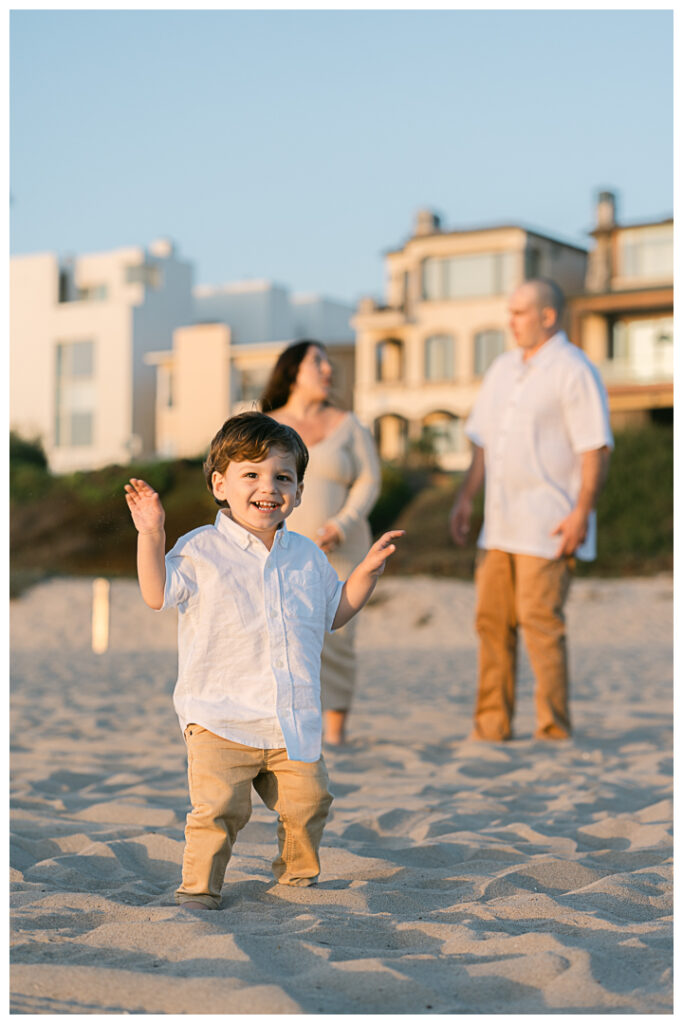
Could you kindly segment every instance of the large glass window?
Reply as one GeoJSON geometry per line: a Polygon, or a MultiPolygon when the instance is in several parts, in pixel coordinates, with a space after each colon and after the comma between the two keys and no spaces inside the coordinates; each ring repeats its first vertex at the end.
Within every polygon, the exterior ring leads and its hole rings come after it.
{"type": "Polygon", "coordinates": [[[513,289],[515,282],[515,261],[516,257],[514,253],[482,253],[448,258],[434,258],[423,261],[422,268],[422,292],[424,300],[445,300],[505,294],[513,289]]]}
{"type": "Polygon", "coordinates": [[[483,376],[495,358],[504,351],[504,331],[494,329],[479,331],[475,336],[474,353],[474,370],[475,376],[483,376]]]}
{"type": "Polygon", "coordinates": [[[95,389],[94,376],[94,341],[76,341],[60,343],[56,347],[55,432],[55,445],[61,447],[93,445],[94,436],[95,389]]]}
{"type": "Polygon", "coordinates": [[[613,378],[621,374],[628,379],[652,380],[673,379],[674,363],[673,318],[660,318],[652,320],[617,321],[613,324],[609,343],[607,373],[613,378]]]}
{"type": "Polygon", "coordinates": [[[435,381],[452,380],[454,373],[454,341],[451,335],[445,334],[429,336],[425,342],[424,357],[424,375],[426,381],[435,381]]]}
{"type": "Polygon", "coordinates": [[[646,280],[673,280],[673,230],[634,230],[623,233],[620,239],[620,253],[621,257],[620,276],[639,278],[646,280]]]}

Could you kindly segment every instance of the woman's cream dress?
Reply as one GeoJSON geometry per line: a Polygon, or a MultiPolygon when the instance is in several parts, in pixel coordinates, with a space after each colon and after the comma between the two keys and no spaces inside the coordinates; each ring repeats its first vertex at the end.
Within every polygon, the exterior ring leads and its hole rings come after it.
{"type": "MultiPolygon", "coordinates": [[[[370,433],[351,412],[339,424],[323,441],[309,447],[309,462],[306,471],[301,505],[288,517],[287,527],[318,542],[317,531],[328,522],[334,523],[343,534],[343,542],[327,557],[341,579],[345,580],[367,552],[371,544],[371,535],[367,517],[380,492],[380,466],[374,442],[370,433]]],[[[321,689],[322,707],[326,710],[349,710],[352,701],[356,672],[354,644],[355,617],[345,626],[331,634],[326,634],[321,663],[321,689]]]]}

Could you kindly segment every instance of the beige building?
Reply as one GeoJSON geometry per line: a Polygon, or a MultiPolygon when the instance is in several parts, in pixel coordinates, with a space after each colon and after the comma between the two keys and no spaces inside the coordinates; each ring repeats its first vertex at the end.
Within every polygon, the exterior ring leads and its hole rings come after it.
{"type": "Polygon", "coordinates": [[[516,225],[442,232],[438,217],[428,211],[419,212],[414,234],[401,248],[387,254],[388,287],[385,305],[378,306],[370,298],[362,301],[352,322],[356,330],[356,361],[355,410],[362,421],[374,429],[382,458],[403,458],[412,447],[426,444],[434,449],[444,469],[461,469],[469,464],[469,446],[463,430],[483,375],[495,357],[514,343],[508,333],[508,299],[511,292],[527,278],[540,275],[554,279],[568,293],[582,291],[586,269],[587,251],[516,225]]]}
{"type": "Polygon", "coordinates": [[[10,427],[24,437],[41,439],[52,470],[58,473],[98,468],[108,464],[129,462],[132,457],[152,457],[156,450],[154,406],[155,374],[144,358],[151,352],[168,348],[175,327],[193,321],[192,266],[176,257],[171,242],[160,240],[144,248],[132,247],[60,261],[53,253],[12,257],[10,272],[10,427]]]}
{"type": "Polygon", "coordinates": [[[585,288],[570,299],[568,306],[568,325],[570,336],[600,368],[607,387],[613,426],[618,428],[625,423],[642,421],[655,416],[671,417],[673,412],[673,219],[621,225],[617,222],[616,199],[612,192],[602,192],[598,199],[596,228],[591,232],[595,242],[589,257],[585,288]]]}
{"type": "MultiPolygon", "coordinates": [[[[172,348],[163,352],[149,354],[147,362],[156,367],[157,377],[156,399],[156,425],[158,455],[167,458],[191,458],[204,453],[213,435],[228,416],[247,409],[255,409],[270,372],[279,354],[291,341],[234,344],[230,327],[223,323],[205,323],[178,329],[174,332],[172,348]]],[[[326,346],[334,369],[334,398],[342,408],[352,408],[354,373],[354,344],[347,339],[340,342],[327,342],[326,346]]]]}

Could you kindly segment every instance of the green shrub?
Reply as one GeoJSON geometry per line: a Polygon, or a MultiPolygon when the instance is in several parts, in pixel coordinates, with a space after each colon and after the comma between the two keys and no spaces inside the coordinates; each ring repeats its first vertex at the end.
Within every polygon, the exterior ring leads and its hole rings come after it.
{"type": "Polygon", "coordinates": [[[582,573],[623,574],[670,570],[673,565],[673,426],[652,424],[646,427],[628,429],[617,434],[606,486],[597,503],[598,529],[598,562],[579,566],[582,573]]]}
{"type": "Polygon", "coordinates": [[[10,431],[9,464],[9,476],[10,498],[12,504],[22,504],[43,498],[51,486],[52,479],[48,470],[46,457],[40,440],[28,440],[10,431]]]}
{"type": "Polygon", "coordinates": [[[132,476],[144,479],[162,496],[172,489],[174,477],[173,462],[160,461],[151,463],[109,466],[99,470],[87,472],[79,471],[63,478],[63,482],[82,501],[90,505],[95,505],[115,499],[123,499],[125,485],[132,476]]]}
{"type": "Polygon", "coordinates": [[[10,465],[29,464],[47,470],[48,462],[40,439],[30,440],[22,437],[14,431],[10,431],[10,438],[9,451],[10,465]]]}
{"type": "Polygon", "coordinates": [[[429,475],[423,470],[409,469],[408,467],[394,463],[383,463],[381,473],[381,490],[377,501],[369,516],[370,526],[375,537],[391,528],[402,510],[426,483],[429,475]]]}

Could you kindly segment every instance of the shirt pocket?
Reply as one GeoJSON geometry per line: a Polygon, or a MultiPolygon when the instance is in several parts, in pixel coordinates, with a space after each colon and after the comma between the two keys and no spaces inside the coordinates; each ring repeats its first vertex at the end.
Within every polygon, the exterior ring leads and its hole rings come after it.
{"type": "Polygon", "coordinates": [[[322,575],[318,570],[308,569],[304,570],[290,570],[285,572],[283,580],[283,604],[285,615],[290,619],[311,621],[318,620],[322,624],[325,618],[325,600],[322,575]]]}

